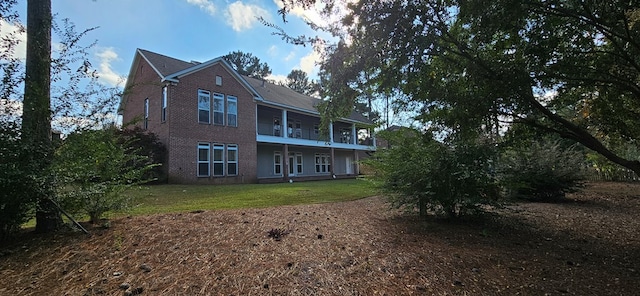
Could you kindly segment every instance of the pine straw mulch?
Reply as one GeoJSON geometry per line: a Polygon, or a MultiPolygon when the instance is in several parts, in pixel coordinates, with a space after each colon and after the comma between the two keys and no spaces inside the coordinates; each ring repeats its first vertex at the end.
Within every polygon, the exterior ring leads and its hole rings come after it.
{"type": "Polygon", "coordinates": [[[210,211],[116,219],[108,229],[91,228],[92,236],[75,233],[58,234],[45,237],[26,234],[8,246],[0,247],[0,295],[343,295],[546,295],[633,295],[640,286],[640,239],[637,215],[640,211],[640,184],[608,183],[592,183],[582,192],[571,195],[568,201],[561,203],[519,203],[497,212],[491,217],[463,223],[422,219],[388,209],[382,198],[374,197],[351,202],[256,209],[210,211]],[[290,231],[278,240],[268,237],[271,229],[290,231]]]}

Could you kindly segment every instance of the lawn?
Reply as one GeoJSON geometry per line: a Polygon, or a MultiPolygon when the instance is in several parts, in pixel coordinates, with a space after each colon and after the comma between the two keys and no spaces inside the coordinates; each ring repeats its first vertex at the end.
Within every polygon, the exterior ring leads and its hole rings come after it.
{"type": "Polygon", "coordinates": [[[212,185],[159,185],[140,187],[126,193],[136,197],[136,205],[124,213],[115,213],[115,216],[130,215],[140,215],[222,209],[253,208],[262,208],[286,205],[311,204],[354,200],[375,195],[375,191],[370,182],[364,179],[349,179],[345,180],[337,180],[267,184],[212,185]]]}

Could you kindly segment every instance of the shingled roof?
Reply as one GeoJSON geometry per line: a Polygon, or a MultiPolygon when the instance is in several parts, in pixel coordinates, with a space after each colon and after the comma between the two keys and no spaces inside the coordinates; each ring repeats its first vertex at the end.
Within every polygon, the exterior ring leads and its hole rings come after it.
{"type": "Polygon", "coordinates": [[[163,78],[169,76],[169,75],[183,70],[192,67],[196,64],[177,59],[142,49],[137,49],[140,53],[154,68],[163,78]]]}
{"type": "MultiPolygon", "coordinates": [[[[299,93],[287,87],[275,84],[259,79],[241,75],[236,76],[245,81],[245,86],[254,91],[251,91],[259,96],[257,99],[263,102],[263,103],[310,113],[313,114],[319,114],[316,107],[322,100],[310,96],[299,93]]],[[[160,75],[162,79],[175,79],[183,73],[187,73],[192,71],[196,71],[200,68],[212,62],[221,62],[231,68],[228,64],[219,57],[203,63],[188,62],[142,49],[137,49],[140,54],[155,70],[160,75]]],[[[368,119],[354,111],[347,119],[368,124],[373,123],[368,119]]]]}

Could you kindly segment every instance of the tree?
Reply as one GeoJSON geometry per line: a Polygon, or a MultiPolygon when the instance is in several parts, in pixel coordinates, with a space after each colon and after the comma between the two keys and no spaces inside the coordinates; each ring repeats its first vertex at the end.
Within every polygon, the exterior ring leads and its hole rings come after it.
{"type": "Polygon", "coordinates": [[[271,70],[266,63],[261,63],[259,58],[250,53],[245,53],[241,51],[233,51],[223,57],[232,67],[235,70],[241,75],[258,78],[264,78],[271,74],[271,70]]]}
{"type": "Polygon", "coordinates": [[[314,95],[319,89],[318,85],[313,81],[309,80],[307,73],[303,71],[298,69],[294,69],[287,75],[287,79],[284,85],[293,90],[302,94],[309,95],[314,95]]]}
{"type": "MultiPolygon", "coordinates": [[[[330,96],[330,103],[324,112],[331,116],[342,115],[358,96],[354,90],[363,80],[380,92],[397,89],[406,94],[406,104],[419,112],[418,118],[426,124],[441,127],[447,133],[481,130],[497,133],[503,122],[526,125],[576,141],[613,162],[640,173],[640,162],[637,157],[625,158],[615,151],[618,144],[636,144],[640,136],[640,55],[640,1],[617,3],[602,1],[547,1],[537,0],[517,1],[509,0],[491,1],[434,1],[405,1],[359,2],[348,5],[346,15],[340,22],[344,29],[339,32],[342,41],[330,48],[321,69],[330,82],[323,85],[330,96]]],[[[296,4],[309,5],[314,0],[286,1],[282,14],[296,4]]]]}
{"type": "Polygon", "coordinates": [[[22,123],[22,139],[24,147],[31,147],[22,160],[28,163],[28,167],[36,169],[32,174],[38,176],[42,181],[41,188],[34,189],[31,193],[37,196],[38,204],[36,215],[36,232],[49,232],[55,230],[62,225],[62,219],[59,211],[51,199],[54,195],[53,188],[53,182],[49,170],[53,153],[51,138],[50,76],[51,64],[51,33],[52,23],[51,0],[28,0],[27,5],[27,47],[22,123]]]}

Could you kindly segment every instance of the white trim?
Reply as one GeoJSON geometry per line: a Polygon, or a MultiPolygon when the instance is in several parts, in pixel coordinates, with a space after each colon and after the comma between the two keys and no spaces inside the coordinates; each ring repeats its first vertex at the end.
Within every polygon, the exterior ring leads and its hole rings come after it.
{"type": "Polygon", "coordinates": [[[359,150],[364,151],[375,151],[377,147],[373,146],[359,145],[355,144],[335,143],[331,143],[324,141],[310,140],[306,139],[290,138],[286,138],[267,135],[257,135],[256,141],[259,143],[284,144],[300,146],[315,147],[320,147],[329,148],[331,147],[339,149],[359,150]]]}

